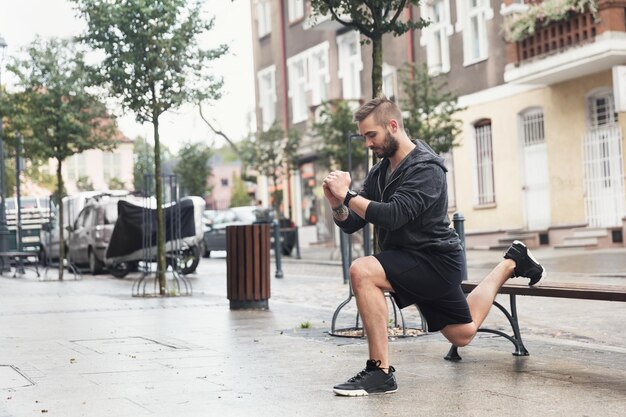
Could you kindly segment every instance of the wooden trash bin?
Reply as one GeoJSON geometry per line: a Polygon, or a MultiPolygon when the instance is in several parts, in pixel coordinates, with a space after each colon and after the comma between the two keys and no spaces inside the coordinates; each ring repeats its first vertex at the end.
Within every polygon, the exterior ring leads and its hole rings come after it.
{"type": "Polygon", "coordinates": [[[250,225],[226,226],[227,274],[227,297],[230,301],[230,309],[268,309],[268,301],[270,297],[270,224],[254,224],[250,225]]]}

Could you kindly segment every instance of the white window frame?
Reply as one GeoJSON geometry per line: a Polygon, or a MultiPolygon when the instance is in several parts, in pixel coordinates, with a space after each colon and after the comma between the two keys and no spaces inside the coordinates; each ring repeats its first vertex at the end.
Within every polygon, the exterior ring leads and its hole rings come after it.
{"type": "Polygon", "coordinates": [[[395,67],[383,62],[382,71],[382,90],[384,95],[388,98],[394,100],[397,98],[397,71],[396,67],[395,67]]]}
{"type": "Polygon", "coordinates": [[[269,129],[276,119],[276,106],[277,100],[275,74],[276,74],[276,65],[272,65],[257,72],[257,80],[259,92],[259,101],[258,105],[261,110],[261,125],[264,132],[269,129]]]}
{"type": "Polygon", "coordinates": [[[288,11],[289,21],[292,22],[296,21],[304,17],[304,0],[288,0],[288,11]]]}
{"type": "Polygon", "coordinates": [[[308,89],[308,63],[306,51],[287,59],[288,73],[288,95],[291,99],[292,115],[292,122],[297,123],[306,120],[308,115],[307,106],[307,97],[306,93],[308,89]]]}
{"type": "Polygon", "coordinates": [[[258,37],[261,38],[271,33],[272,28],[271,21],[272,16],[271,13],[271,7],[270,0],[256,0],[257,12],[257,29],[258,37]]]}
{"type": "Polygon", "coordinates": [[[431,2],[422,2],[420,5],[420,13],[423,18],[432,22],[430,25],[422,29],[420,39],[420,45],[426,48],[428,70],[431,75],[435,75],[443,73],[448,73],[450,69],[449,37],[454,34],[454,27],[451,21],[450,4],[450,0],[435,0],[431,2]],[[442,4],[442,15],[439,22],[434,22],[436,4],[442,4]],[[441,57],[440,62],[436,59],[437,55],[441,57]]]}
{"type": "Polygon", "coordinates": [[[329,54],[329,49],[330,43],[326,41],[310,49],[309,58],[309,88],[311,92],[311,105],[318,105],[327,100],[328,96],[328,85],[330,81],[329,54]]]}
{"type": "Polygon", "coordinates": [[[311,105],[318,105],[327,99],[328,91],[328,83],[330,82],[329,59],[329,42],[326,41],[289,58],[287,60],[289,83],[288,95],[291,99],[292,113],[292,123],[298,123],[308,119],[308,98],[307,93],[311,92],[311,105]]]}
{"type": "Polygon", "coordinates": [[[455,26],[457,32],[462,32],[463,40],[464,61],[462,65],[467,66],[486,60],[488,56],[487,21],[493,19],[494,13],[489,0],[457,0],[457,8],[458,20],[455,26]],[[478,38],[476,42],[472,33],[472,19],[476,19],[478,22],[477,28],[478,32],[478,38]],[[478,4],[474,7],[471,7],[470,2],[474,1],[478,4]],[[477,48],[479,48],[476,55],[472,52],[477,48]]]}
{"type": "Polygon", "coordinates": [[[588,94],[586,99],[587,121],[589,129],[594,129],[617,123],[618,119],[615,107],[615,102],[613,93],[610,88],[601,88],[596,90],[595,90],[588,94]],[[598,115],[599,115],[597,103],[601,99],[606,100],[606,108],[604,112],[605,114],[601,124],[598,115]]]}
{"type": "Polygon", "coordinates": [[[339,64],[338,75],[342,82],[342,91],[344,99],[361,99],[361,79],[360,74],[363,68],[363,63],[361,57],[361,46],[359,33],[354,30],[343,35],[337,36],[336,40],[338,48],[338,60],[339,64]],[[352,54],[352,48],[354,45],[354,54],[352,54]]]}

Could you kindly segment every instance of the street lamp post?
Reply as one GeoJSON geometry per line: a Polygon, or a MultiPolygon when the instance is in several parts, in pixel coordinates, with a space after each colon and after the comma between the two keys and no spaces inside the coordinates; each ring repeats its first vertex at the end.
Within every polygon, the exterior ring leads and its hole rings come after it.
{"type": "MultiPolygon", "coordinates": [[[[7,252],[8,248],[8,237],[9,233],[6,220],[5,191],[5,166],[4,143],[4,139],[2,135],[2,115],[0,115],[0,252],[7,252]]],[[[2,63],[4,56],[4,52],[7,44],[4,38],[0,34],[0,77],[2,70],[2,63]]],[[[0,96],[2,93],[1,77],[0,78],[0,96]]],[[[3,263],[3,265],[7,263],[3,263]]]]}

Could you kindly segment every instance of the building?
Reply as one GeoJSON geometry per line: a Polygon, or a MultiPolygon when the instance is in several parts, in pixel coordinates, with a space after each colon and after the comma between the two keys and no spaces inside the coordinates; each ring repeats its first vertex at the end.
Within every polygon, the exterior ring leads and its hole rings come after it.
{"type": "MultiPolygon", "coordinates": [[[[119,183],[125,190],[133,190],[133,142],[118,131],[115,139],[118,143],[115,149],[108,151],[93,149],[76,154],[66,159],[62,166],[62,173],[65,187],[69,196],[81,190],[76,186],[79,181],[90,183],[94,190],[109,190],[113,182],[119,183]]],[[[49,174],[56,176],[57,160],[50,160],[48,167],[49,174]]]]}
{"type": "MultiPolygon", "coordinates": [[[[500,247],[516,237],[533,246],[544,244],[556,246],[623,246],[626,223],[626,195],[624,191],[624,138],[626,102],[626,50],[625,1],[606,0],[577,0],[555,1],[435,0],[406,8],[405,18],[423,17],[433,22],[427,28],[384,39],[383,89],[386,95],[402,101],[396,72],[405,63],[425,63],[433,76],[444,77],[464,108],[458,115],[464,127],[448,160],[450,171],[450,212],[463,212],[468,247],[500,247]]],[[[311,18],[308,0],[252,0],[253,51],[256,75],[257,125],[265,129],[278,119],[285,129],[300,128],[305,135],[297,174],[285,181],[290,211],[302,230],[319,241],[333,240],[334,228],[319,185],[324,175],[316,165],[315,138],[306,137],[320,102],[344,98],[358,103],[371,97],[371,46],[360,44],[360,35],[327,18],[311,18]],[[314,225],[307,214],[313,210],[317,214],[314,225]]]]}

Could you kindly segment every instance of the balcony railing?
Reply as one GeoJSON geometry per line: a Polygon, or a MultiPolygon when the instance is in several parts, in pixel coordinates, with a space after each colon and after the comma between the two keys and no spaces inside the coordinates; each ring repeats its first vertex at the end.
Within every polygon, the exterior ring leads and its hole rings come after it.
{"type": "Polygon", "coordinates": [[[509,60],[517,64],[524,61],[563,51],[568,48],[594,42],[597,32],[596,20],[591,12],[581,13],[573,13],[568,19],[551,23],[545,26],[538,27],[533,35],[520,41],[514,42],[509,44],[512,53],[509,60]]]}

